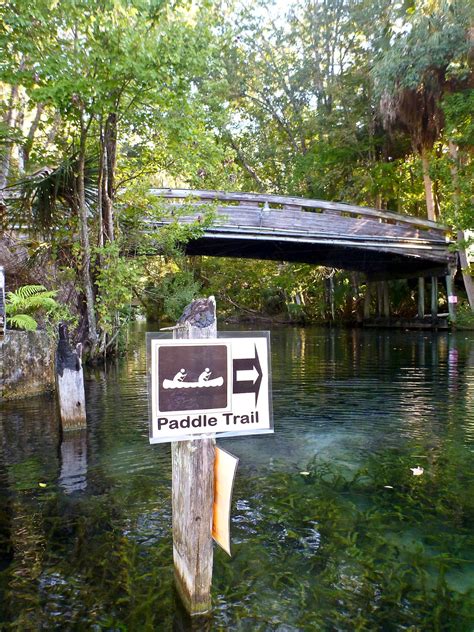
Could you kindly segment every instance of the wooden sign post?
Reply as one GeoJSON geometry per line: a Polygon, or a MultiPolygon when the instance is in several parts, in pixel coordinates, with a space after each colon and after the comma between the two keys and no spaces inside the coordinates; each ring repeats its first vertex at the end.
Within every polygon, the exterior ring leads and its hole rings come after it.
{"type": "MultiPolygon", "coordinates": [[[[213,516],[215,438],[204,438],[197,441],[181,441],[172,443],[172,492],[173,552],[176,586],[179,594],[187,611],[192,615],[206,614],[211,608],[211,591],[213,556],[212,526],[213,516]]],[[[174,338],[195,339],[216,338],[217,332],[215,298],[196,300],[186,309],[174,333],[174,338]]]]}
{"type": "Polygon", "coordinates": [[[230,554],[229,524],[232,483],[237,459],[229,470],[222,458],[215,474],[216,452],[215,437],[273,433],[273,423],[271,405],[269,332],[255,332],[251,335],[217,336],[216,309],[214,297],[194,301],[186,307],[177,325],[173,328],[173,340],[166,334],[147,333],[147,346],[149,383],[150,443],[172,442],[172,495],[173,551],[176,586],[184,606],[190,615],[201,615],[210,611],[213,556],[212,532],[219,544],[230,554]],[[213,508],[218,516],[218,524],[213,524],[213,508]],[[214,503],[216,479],[218,497],[214,503]]]}

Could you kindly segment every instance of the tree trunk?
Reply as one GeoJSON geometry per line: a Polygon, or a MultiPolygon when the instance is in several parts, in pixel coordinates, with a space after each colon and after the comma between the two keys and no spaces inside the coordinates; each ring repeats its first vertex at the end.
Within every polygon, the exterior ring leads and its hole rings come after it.
{"type": "MultiPolygon", "coordinates": [[[[466,250],[460,246],[459,251],[459,256],[461,269],[465,288],[469,304],[472,312],[474,313],[474,283],[472,277],[470,273],[470,268],[468,260],[466,250]]],[[[465,236],[463,231],[458,231],[457,235],[458,243],[460,243],[464,240],[465,236]]]]}
{"type": "Polygon", "coordinates": [[[20,170],[20,174],[22,174],[27,170],[30,154],[33,144],[35,135],[39,125],[44,108],[44,104],[40,102],[37,106],[35,116],[32,122],[25,141],[23,145],[20,148],[20,161],[21,165],[20,170]]]}
{"type": "Polygon", "coordinates": [[[50,145],[54,142],[59,128],[61,123],[61,115],[57,112],[54,117],[50,130],[46,139],[46,142],[44,146],[44,150],[48,149],[50,145]]]}
{"type": "MultiPolygon", "coordinates": [[[[470,273],[466,250],[460,246],[459,249],[459,255],[464,284],[466,291],[469,304],[472,312],[474,313],[474,283],[470,273]]],[[[458,149],[452,140],[449,140],[449,150],[451,158],[451,167],[450,167],[453,180],[453,198],[455,209],[457,209],[459,205],[460,196],[458,167],[458,149]]],[[[460,229],[457,233],[457,238],[459,244],[464,240],[464,232],[460,229]]]]}
{"type": "Polygon", "coordinates": [[[437,219],[436,214],[434,197],[433,190],[433,184],[429,172],[429,155],[428,150],[424,148],[421,153],[421,157],[423,177],[425,191],[425,195],[427,212],[427,216],[429,220],[436,221],[437,219]]]}
{"type": "Polygon", "coordinates": [[[80,147],[78,159],[77,188],[77,205],[82,253],[82,277],[86,301],[86,310],[88,322],[88,338],[91,344],[90,355],[93,359],[95,355],[97,344],[97,329],[93,285],[90,266],[91,258],[87,212],[87,206],[85,196],[85,159],[87,132],[87,129],[82,118],[81,125],[80,147]]]}
{"type": "MultiPolygon", "coordinates": [[[[7,138],[4,144],[2,153],[0,156],[0,191],[6,187],[10,171],[10,167],[12,147],[12,142],[7,138]]],[[[15,105],[18,95],[18,86],[14,84],[11,88],[7,112],[4,118],[4,122],[6,129],[8,135],[10,131],[14,123],[14,117],[15,105]]]]}
{"type": "Polygon", "coordinates": [[[116,113],[112,112],[107,117],[101,138],[101,169],[102,171],[100,180],[101,186],[100,194],[101,198],[102,224],[103,236],[102,240],[105,244],[108,241],[114,241],[114,228],[113,205],[115,177],[117,145],[117,117],[116,113]]]}

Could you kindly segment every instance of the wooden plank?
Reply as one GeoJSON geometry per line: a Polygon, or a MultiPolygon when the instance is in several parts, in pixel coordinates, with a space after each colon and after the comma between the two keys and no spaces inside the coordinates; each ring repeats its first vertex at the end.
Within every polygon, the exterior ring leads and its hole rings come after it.
{"type": "MultiPolygon", "coordinates": [[[[205,438],[192,441],[172,442],[172,494],[173,554],[176,586],[181,599],[188,613],[192,615],[201,615],[211,610],[211,591],[213,556],[212,532],[213,511],[215,440],[211,438],[205,438]]],[[[214,297],[196,300],[187,307],[174,334],[176,338],[192,339],[215,338],[217,334],[214,297]],[[202,309],[212,310],[212,322],[204,327],[197,326],[193,318],[193,313],[202,309]]]]}
{"type": "Polygon", "coordinates": [[[214,496],[212,537],[231,557],[230,538],[230,525],[232,493],[236,469],[239,459],[225,450],[215,447],[215,454],[214,483],[214,496]]]}
{"type": "Polygon", "coordinates": [[[150,189],[151,194],[167,198],[175,198],[198,197],[202,199],[228,201],[246,201],[262,203],[266,202],[285,205],[292,205],[309,208],[335,210],[341,212],[369,216],[422,227],[438,229],[448,232],[448,228],[426,219],[405,216],[398,213],[336,202],[321,200],[314,200],[290,196],[283,196],[267,194],[237,193],[218,191],[175,189],[150,189]]]}
{"type": "MultiPolygon", "coordinates": [[[[370,224],[366,222],[358,225],[356,220],[347,220],[339,217],[337,222],[329,220],[323,216],[316,216],[311,221],[300,222],[299,219],[291,216],[275,217],[271,214],[245,212],[232,216],[221,214],[213,227],[221,229],[236,227],[241,228],[258,228],[260,233],[266,230],[282,230],[296,234],[311,234],[315,232],[326,231],[328,236],[339,235],[344,238],[352,235],[369,236],[378,236],[383,239],[390,238],[413,239],[421,240],[427,243],[437,243],[446,248],[446,241],[439,236],[434,238],[421,231],[417,231],[407,228],[401,228],[375,223],[370,224]]],[[[180,219],[180,223],[190,223],[197,220],[197,216],[184,216],[180,219]]],[[[163,222],[155,222],[151,225],[165,225],[171,222],[163,219],[163,222]]]]}
{"type": "Polygon", "coordinates": [[[445,248],[424,240],[408,239],[401,240],[385,239],[379,236],[350,236],[334,234],[327,235],[323,233],[315,234],[298,234],[290,231],[276,230],[256,232],[243,226],[229,228],[225,227],[219,230],[206,230],[204,236],[213,238],[254,240],[259,241],[278,241],[313,244],[330,244],[343,247],[350,246],[365,247],[369,249],[381,250],[388,247],[405,254],[408,249],[418,252],[418,256],[432,255],[446,259],[450,259],[450,252],[445,248]]]}
{"type": "Polygon", "coordinates": [[[203,237],[224,241],[233,240],[280,242],[296,244],[321,245],[331,245],[342,248],[354,248],[371,251],[378,253],[390,253],[422,259],[429,259],[447,264],[450,260],[451,256],[445,245],[441,246],[426,240],[408,239],[388,240],[379,236],[350,236],[334,234],[298,234],[291,231],[277,230],[267,230],[261,229],[257,231],[249,227],[241,226],[230,227],[222,226],[218,228],[205,230],[203,237]]]}
{"type": "MultiPolygon", "coordinates": [[[[314,213],[300,210],[276,209],[267,209],[264,214],[261,208],[244,204],[240,206],[217,206],[216,210],[219,222],[225,220],[230,225],[241,223],[247,223],[252,226],[259,225],[261,221],[263,226],[290,226],[303,230],[310,231],[318,227],[326,226],[329,230],[333,225],[350,232],[363,232],[368,234],[401,235],[407,234],[446,241],[444,230],[426,230],[418,228],[410,224],[403,225],[391,223],[377,222],[370,218],[358,219],[354,217],[346,217],[339,214],[331,215],[327,212],[321,213],[314,213]]],[[[198,210],[195,215],[187,215],[178,218],[180,222],[195,222],[200,214],[198,210]]]]}
{"type": "Polygon", "coordinates": [[[407,279],[410,278],[417,279],[421,276],[427,278],[436,275],[443,276],[446,274],[447,264],[440,264],[435,267],[425,268],[417,268],[415,260],[413,269],[409,271],[405,271],[403,274],[399,274],[396,270],[388,271],[377,271],[375,272],[371,270],[366,272],[367,277],[372,281],[389,280],[403,278],[407,279]]]}

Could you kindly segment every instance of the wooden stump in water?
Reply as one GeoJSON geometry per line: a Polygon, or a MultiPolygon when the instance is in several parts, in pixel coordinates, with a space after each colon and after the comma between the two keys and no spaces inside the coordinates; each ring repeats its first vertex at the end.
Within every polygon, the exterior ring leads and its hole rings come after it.
{"type": "MultiPolygon", "coordinates": [[[[176,586],[183,604],[190,615],[201,615],[211,610],[211,591],[213,556],[212,528],[213,514],[215,439],[205,438],[191,441],[172,442],[172,499],[173,521],[173,552],[176,586]]],[[[199,299],[186,307],[175,331],[175,338],[215,338],[217,334],[214,296],[207,299],[199,299]]]]}
{"type": "Polygon", "coordinates": [[[72,349],[69,342],[67,329],[66,325],[62,324],[59,327],[59,340],[56,355],[56,378],[58,398],[62,426],[63,430],[74,430],[86,427],[86,415],[84,382],[81,355],[82,345],[77,345],[76,350],[72,349]]]}

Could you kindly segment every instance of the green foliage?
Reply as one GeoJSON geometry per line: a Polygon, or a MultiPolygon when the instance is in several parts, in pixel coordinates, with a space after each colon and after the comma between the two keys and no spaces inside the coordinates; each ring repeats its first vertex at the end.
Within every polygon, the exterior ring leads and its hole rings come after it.
{"type": "Polygon", "coordinates": [[[18,288],[16,291],[8,292],[6,296],[6,307],[7,321],[12,327],[29,331],[37,330],[38,325],[37,318],[46,317],[47,322],[53,325],[65,319],[70,315],[67,309],[56,301],[57,290],[48,290],[42,285],[27,285],[18,288]]]}
{"type": "Polygon", "coordinates": [[[38,324],[36,320],[32,316],[25,314],[14,314],[6,318],[7,322],[13,327],[11,328],[29,331],[33,331],[37,329],[38,324]]]}
{"type": "Polygon", "coordinates": [[[185,306],[198,296],[200,290],[200,286],[199,282],[195,280],[192,272],[187,270],[180,270],[172,274],[166,275],[162,280],[157,291],[156,296],[158,302],[162,304],[161,313],[164,318],[175,323],[182,313],[185,306]]]}
{"type": "MultiPolygon", "coordinates": [[[[182,2],[70,0],[64,2],[13,0],[0,6],[0,79],[4,84],[0,136],[11,149],[10,183],[18,173],[24,199],[8,205],[7,222],[32,228],[47,235],[57,267],[75,272],[74,282],[98,319],[99,335],[112,339],[140,301],[147,311],[174,318],[182,303],[197,292],[200,282],[228,305],[228,313],[258,311],[292,320],[319,320],[328,316],[325,269],[250,262],[198,263],[195,279],[182,260],[185,243],[201,234],[214,218],[213,206],[203,207],[199,221],[182,221],[191,208],[175,209],[173,224],[160,229],[159,220],[170,213],[148,190],[151,186],[183,186],[232,190],[257,190],[351,202],[423,216],[424,190],[417,135],[435,141],[429,165],[441,221],[458,229],[472,228],[472,91],[469,87],[468,0],[407,2],[290,2],[282,19],[273,19],[280,7],[272,6],[269,20],[265,3],[235,7],[200,0],[191,7],[182,2]],[[379,117],[380,95],[400,96],[404,90],[429,96],[430,111],[420,107],[408,108],[422,128],[399,116],[398,125],[387,134],[379,117]],[[456,183],[447,146],[450,139],[459,147],[456,183]],[[110,221],[118,245],[108,249],[110,221]],[[85,208],[81,209],[79,190],[84,184],[85,208]],[[80,174],[83,154],[86,158],[84,175],[80,174]],[[16,103],[8,102],[17,89],[16,103]]],[[[350,275],[337,273],[335,317],[352,315],[359,296],[350,297],[350,275]]],[[[409,291],[402,301],[406,309],[411,300],[409,291]]]]}
{"type": "Polygon", "coordinates": [[[465,304],[460,305],[456,312],[456,328],[462,330],[474,330],[474,314],[469,305],[465,304]]]}
{"type": "MultiPolygon", "coordinates": [[[[14,225],[25,225],[44,233],[49,233],[51,229],[61,227],[66,216],[74,216],[77,210],[77,172],[78,168],[77,155],[67,156],[55,169],[49,169],[17,182],[16,186],[21,190],[21,197],[11,205],[12,212],[9,221],[14,225]]],[[[95,184],[97,180],[97,157],[87,157],[85,167],[85,199],[89,209],[92,209],[96,199],[97,191],[95,184]]]]}
{"type": "Polygon", "coordinates": [[[467,56],[470,46],[467,31],[472,6],[468,0],[441,0],[436,2],[420,2],[399,19],[404,24],[393,32],[389,48],[385,51],[373,69],[375,85],[379,95],[395,92],[401,88],[415,90],[425,83],[425,89],[429,89],[429,82],[434,78],[430,75],[435,70],[452,77],[463,78],[469,75],[467,56]]]}
{"type": "Polygon", "coordinates": [[[102,331],[110,337],[119,332],[122,327],[129,322],[132,315],[131,307],[135,291],[139,288],[142,274],[139,259],[128,258],[121,256],[119,242],[112,242],[101,248],[94,249],[100,263],[95,282],[98,292],[96,303],[97,307],[98,323],[102,331]]]}

